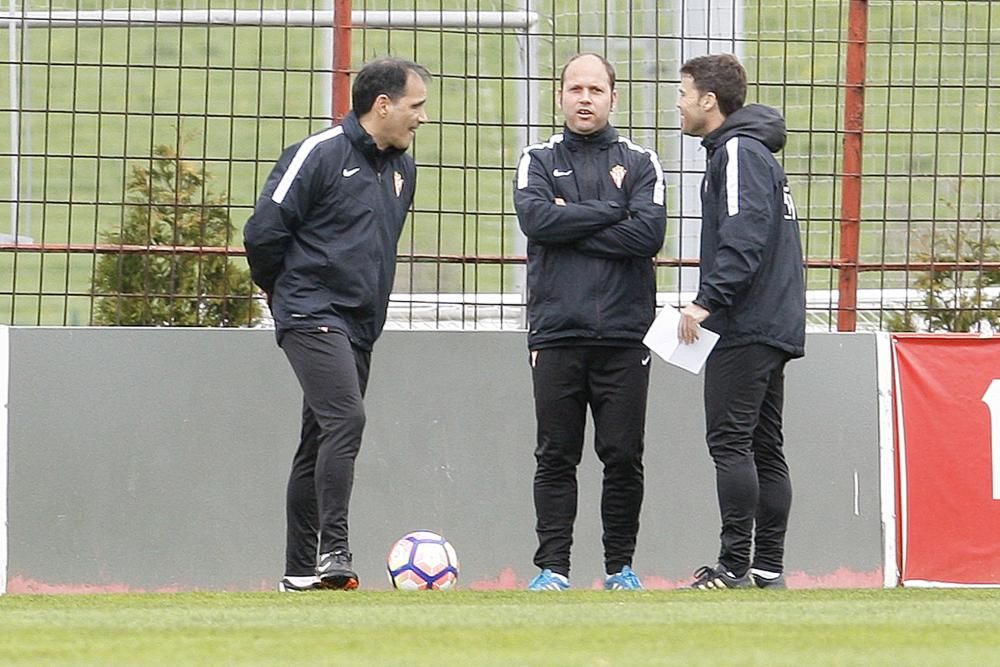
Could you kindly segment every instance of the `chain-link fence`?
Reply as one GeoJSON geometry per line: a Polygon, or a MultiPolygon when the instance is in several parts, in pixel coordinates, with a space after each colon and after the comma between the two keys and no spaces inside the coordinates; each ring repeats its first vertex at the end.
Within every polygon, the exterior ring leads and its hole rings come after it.
{"type": "MultiPolygon", "coordinates": [[[[421,328],[518,328],[523,326],[524,246],[511,206],[513,168],[522,147],[559,129],[554,84],[564,60],[579,50],[603,52],[617,67],[620,99],[612,121],[622,133],[658,151],[668,179],[668,230],[657,273],[662,304],[689,300],[697,282],[698,195],[705,157],[696,140],[681,137],[675,107],[681,62],[706,52],[736,52],[752,79],[749,100],[777,106],[786,115],[790,141],[779,157],[789,175],[803,229],[811,328],[977,328],[1000,317],[1000,9],[987,1],[732,0],[455,2],[386,2],[353,1],[349,56],[353,67],[386,53],[415,58],[434,73],[429,102],[431,121],[420,130],[412,150],[420,171],[415,207],[403,236],[389,326],[421,328]]],[[[1,22],[8,46],[0,71],[2,103],[0,146],[0,323],[69,325],[93,323],[247,325],[267,318],[246,278],[239,232],[280,149],[328,125],[335,105],[331,72],[337,40],[333,2],[222,0],[51,2],[10,2],[1,22]]]]}

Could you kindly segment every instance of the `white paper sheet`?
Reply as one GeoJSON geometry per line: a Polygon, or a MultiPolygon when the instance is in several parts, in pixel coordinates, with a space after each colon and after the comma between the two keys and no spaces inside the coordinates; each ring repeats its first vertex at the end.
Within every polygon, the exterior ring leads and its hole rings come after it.
{"type": "Polygon", "coordinates": [[[714,347],[719,338],[718,334],[702,327],[697,341],[692,344],[684,344],[678,337],[678,327],[681,313],[675,308],[669,305],[662,308],[644,337],[643,343],[664,360],[694,374],[699,374],[709,354],[714,347]]]}

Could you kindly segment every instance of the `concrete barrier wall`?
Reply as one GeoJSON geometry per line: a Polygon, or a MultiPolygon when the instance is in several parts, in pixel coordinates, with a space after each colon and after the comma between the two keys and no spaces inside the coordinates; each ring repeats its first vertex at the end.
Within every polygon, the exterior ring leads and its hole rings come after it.
{"type": "MultiPolygon", "coordinates": [[[[271,331],[14,327],[9,330],[8,527],[8,592],[79,590],[256,590],[272,587],[283,572],[284,484],[297,439],[301,394],[271,331]]],[[[455,544],[462,562],[462,586],[521,587],[533,573],[534,523],[531,489],[535,429],[524,333],[386,332],[375,350],[367,403],[368,424],[357,473],[351,516],[352,547],[363,587],[387,588],[383,560],[393,540],[420,527],[441,532],[455,544]]],[[[874,335],[867,334],[811,334],[805,358],[788,365],[785,410],[787,448],[795,492],[786,563],[792,586],[880,586],[881,542],[874,335]]],[[[647,429],[646,494],[635,566],[649,586],[670,586],[686,580],[695,567],[713,562],[717,554],[718,518],[713,468],[704,443],[701,380],[655,359],[647,429]]],[[[589,443],[580,472],[580,504],[573,555],[573,584],[587,587],[602,575],[599,512],[600,466],[589,443]]]]}

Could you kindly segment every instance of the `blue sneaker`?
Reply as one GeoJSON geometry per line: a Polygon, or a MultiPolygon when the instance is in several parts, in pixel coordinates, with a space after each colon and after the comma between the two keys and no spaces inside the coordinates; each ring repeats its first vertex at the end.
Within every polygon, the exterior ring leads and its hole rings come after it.
{"type": "Polygon", "coordinates": [[[546,568],[533,578],[528,585],[528,591],[562,591],[570,588],[570,583],[566,576],[556,573],[551,570],[546,568]]]}
{"type": "Polygon", "coordinates": [[[626,564],[620,572],[606,576],[604,586],[604,590],[644,590],[638,575],[626,564]]]}

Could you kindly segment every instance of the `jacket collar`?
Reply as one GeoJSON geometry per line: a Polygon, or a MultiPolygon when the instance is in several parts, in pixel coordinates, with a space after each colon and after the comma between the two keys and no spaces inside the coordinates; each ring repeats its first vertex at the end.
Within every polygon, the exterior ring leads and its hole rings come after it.
{"type": "Polygon", "coordinates": [[[574,151],[584,149],[591,147],[604,149],[618,141],[619,136],[617,131],[610,123],[602,129],[592,134],[584,135],[574,132],[564,125],[563,130],[563,142],[569,149],[574,151]]]}
{"type": "Polygon", "coordinates": [[[379,149],[375,141],[371,136],[362,126],[353,109],[345,115],[341,122],[345,134],[357,150],[371,163],[379,169],[389,160],[396,156],[405,152],[399,148],[390,147],[384,150],[379,149]]]}

